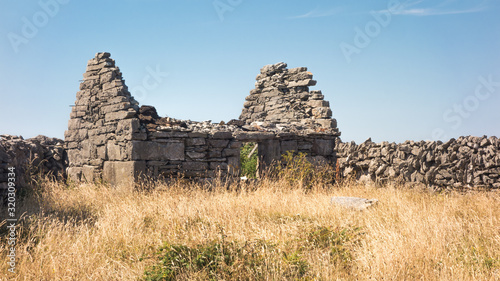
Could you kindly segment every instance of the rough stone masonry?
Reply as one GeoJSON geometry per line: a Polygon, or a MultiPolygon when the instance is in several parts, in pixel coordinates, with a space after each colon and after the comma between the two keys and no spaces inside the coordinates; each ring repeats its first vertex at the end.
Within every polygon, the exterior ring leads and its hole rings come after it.
{"type": "MultiPolygon", "coordinates": [[[[143,177],[158,178],[182,176],[195,179],[238,176],[240,148],[244,142],[257,142],[261,168],[271,164],[288,151],[305,152],[311,162],[337,166],[342,176],[379,181],[399,179],[434,186],[455,188],[472,187],[500,188],[500,140],[495,137],[461,137],[444,142],[410,141],[399,144],[385,142],[377,144],[369,140],[361,144],[343,143],[329,104],[320,91],[310,91],[309,87],[317,83],[305,67],[287,69],[285,62],[264,66],[256,78],[255,87],[246,98],[240,118],[226,123],[198,122],[159,117],[153,106],[139,106],[129,92],[121,73],[109,53],[98,53],[88,64],[70,116],[64,141],[42,136],[26,140],[21,137],[0,135],[0,192],[6,191],[8,167],[14,166],[20,174],[28,174],[27,168],[60,178],[67,177],[74,181],[90,181],[103,180],[112,184],[139,182],[143,177]]],[[[24,185],[24,179],[19,179],[18,187],[24,185]]]]}
{"type": "Polygon", "coordinates": [[[335,160],[334,154],[335,140],[339,135],[335,120],[331,118],[331,110],[320,91],[309,92],[308,86],[316,84],[307,68],[286,69],[286,63],[265,66],[257,77],[256,87],[247,98],[240,120],[217,124],[159,117],[154,106],[144,106],[140,108],[129,92],[119,69],[108,53],[98,53],[88,64],[70,118],[65,138],[69,166],[66,173],[73,181],[93,181],[102,179],[113,184],[127,183],[138,181],[140,177],[158,178],[176,176],[203,179],[219,176],[238,176],[240,165],[240,148],[244,142],[257,142],[259,158],[263,167],[279,160],[282,154],[288,151],[305,152],[312,162],[333,164],[335,160]]]}

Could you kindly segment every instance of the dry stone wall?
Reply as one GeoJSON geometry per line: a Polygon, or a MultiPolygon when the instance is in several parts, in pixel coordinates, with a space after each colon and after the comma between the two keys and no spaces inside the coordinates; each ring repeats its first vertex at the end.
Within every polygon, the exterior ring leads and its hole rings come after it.
{"type": "Polygon", "coordinates": [[[63,140],[43,136],[39,136],[25,140],[21,136],[0,135],[0,197],[4,196],[8,188],[8,179],[9,167],[14,167],[16,184],[17,188],[26,186],[27,176],[34,173],[48,174],[53,176],[58,179],[63,179],[66,164],[65,157],[65,152],[63,146],[63,140]]]}
{"type": "Polygon", "coordinates": [[[263,67],[256,79],[256,86],[247,97],[239,120],[216,123],[210,121],[198,122],[158,116],[155,108],[151,106],[139,106],[128,90],[121,73],[109,53],[98,53],[88,64],[70,116],[64,141],[41,136],[26,140],[16,137],[4,135],[0,137],[0,192],[7,189],[7,167],[14,166],[21,175],[29,162],[43,172],[59,176],[66,170],[67,177],[75,181],[90,181],[103,180],[112,184],[139,182],[143,177],[159,178],[183,176],[196,179],[205,179],[217,176],[238,177],[240,165],[240,147],[246,142],[257,142],[259,159],[262,168],[280,159],[281,155],[289,151],[306,153],[310,161],[323,165],[336,165],[343,176],[380,181],[395,179],[443,187],[477,187],[500,188],[500,140],[495,137],[461,137],[444,143],[427,141],[416,142],[410,141],[399,144],[385,142],[377,144],[369,140],[361,144],[340,142],[338,129],[329,104],[320,91],[309,91],[309,87],[317,84],[305,67],[287,69],[284,62],[263,67]]]}
{"type": "Polygon", "coordinates": [[[500,140],[496,137],[477,137],[469,136],[450,140],[444,143],[440,141],[422,141],[418,142],[408,141],[399,144],[386,142],[374,143],[370,139],[361,144],[357,145],[353,142],[349,143],[338,143],[336,149],[340,171],[346,177],[354,177],[376,181],[392,179],[401,179],[407,182],[423,183],[431,186],[453,188],[475,187],[500,188],[500,140]]]}

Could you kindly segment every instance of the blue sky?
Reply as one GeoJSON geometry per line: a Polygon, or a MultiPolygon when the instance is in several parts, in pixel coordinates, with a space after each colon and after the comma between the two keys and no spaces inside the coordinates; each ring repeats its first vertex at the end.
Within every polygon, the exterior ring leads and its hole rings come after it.
{"type": "Polygon", "coordinates": [[[238,118],[245,98],[254,86],[255,78],[262,66],[283,61],[289,68],[307,66],[319,83],[310,90],[321,90],[330,103],[344,141],[362,142],[370,136],[375,141],[390,141],[447,139],[464,135],[500,135],[500,1],[419,0],[307,1],[193,0],[171,1],[149,0],[98,1],[56,0],[26,1],[2,0],[0,4],[0,77],[2,109],[0,113],[0,134],[16,134],[27,138],[40,134],[62,138],[87,62],[97,52],[108,51],[117,62],[129,87],[141,104],[154,105],[162,116],[201,121],[210,119],[216,122],[238,118]],[[159,73],[153,83],[143,84],[152,72],[159,73]]]}

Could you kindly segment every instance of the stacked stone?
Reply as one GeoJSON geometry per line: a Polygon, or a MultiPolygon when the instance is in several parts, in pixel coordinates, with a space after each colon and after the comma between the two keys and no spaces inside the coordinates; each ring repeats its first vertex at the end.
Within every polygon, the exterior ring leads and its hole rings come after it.
{"type": "Polygon", "coordinates": [[[316,83],[311,72],[308,72],[306,67],[300,67],[291,69],[287,69],[287,64],[282,62],[272,65],[267,65],[263,67],[256,79],[255,87],[246,98],[240,119],[248,124],[259,122],[261,126],[277,125],[285,127],[288,126],[303,126],[333,133],[338,133],[336,120],[331,118],[332,112],[328,101],[325,101],[321,91],[309,91],[309,86],[314,86],[316,83]]]}
{"type": "Polygon", "coordinates": [[[347,177],[356,175],[358,179],[362,177],[372,180],[383,180],[399,178],[407,182],[415,182],[443,188],[482,187],[500,189],[500,140],[496,137],[478,137],[468,136],[450,140],[444,143],[437,141],[423,141],[419,142],[409,141],[399,144],[384,142],[379,144],[373,143],[370,139],[359,145],[353,143],[339,143],[336,147],[340,171],[347,177]]]}
{"type": "Polygon", "coordinates": [[[105,161],[116,159],[120,161],[127,160],[126,151],[130,149],[130,141],[135,138],[145,138],[145,131],[141,134],[137,117],[138,104],[131,95],[122,78],[122,74],[108,52],[96,54],[95,58],[88,61],[86,72],[83,75],[83,80],[80,86],[76,101],[71,113],[67,131],[65,133],[65,143],[69,160],[68,175],[74,180],[78,181],[83,180],[92,181],[101,177],[101,173],[105,161]]]}
{"type": "Polygon", "coordinates": [[[172,118],[162,118],[158,116],[153,106],[142,106],[139,111],[139,118],[142,125],[148,127],[147,140],[133,142],[132,159],[144,166],[144,174],[153,178],[181,175],[189,178],[208,179],[217,176],[237,176],[240,168],[240,148],[244,142],[258,142],[258,155],[263,163],[272,163],[280,159],[282,154],[291,151],[307,153],[312,161],[323,164],[328,163],[333,163],[333,152],[335,136],[321,133],[309,134],[302,134],[281,132],[277,133],[273,128],[269,130],[257,130],[253,127],[248,127],[235,120],[225,123],[198,122],[187,120],[179,120],[172,118]]]}
{"type": "Polygon", "coordinates": [[[6,193],[8,186],[8,179],[9,167],[14,167],[17,188],[26,186],[27,177],[32,176],[37,173],[53,175],[56,179],[61,179],[64,173],[65,161],[63,143],[62,139],[50,138],[43,136],[39,136],[25,140],[21,137],[6,135],[0,135],[0,195],[3,197],[6,193]]]}

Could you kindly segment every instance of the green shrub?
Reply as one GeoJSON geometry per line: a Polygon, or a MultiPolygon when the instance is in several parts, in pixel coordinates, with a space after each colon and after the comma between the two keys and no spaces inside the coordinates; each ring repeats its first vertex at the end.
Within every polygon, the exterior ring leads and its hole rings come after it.
{"type": "Polygon", "coordinates": [[[257,170],[258,156],[257,150],[255,150],[254,149],[257,144],[258,143],[250,142],[245,144],[241,147],[240,156],[241,170],[240,174],[241,176],[245,176],[248,178],[256,178],[257,174],[257,170]],[[253,149],[254,151],[252,155],[248,157],[252,151],[253,149]]]}
{"type": "Polygon", "coordinates": [[[330,227],[321,226],[314,229],[307,234],[305,239],[308,247],[324,249],[328,249],[332,260],[332,262],[345,268],[349,268],[353,260],[353,249],[355,245],[359,244],[361,237],[363,234],[360,227],[337,229],[334,229],[330,227]]]}
{"type": "Polygon", "coordinates": [[[211,241],[191,247],[180,245],[165,244],[158,252],[159,262],[145,271],[144,280],[175,280],[178,276],[183,275],[195,274],[203,276],[210,280],[251,278],[252,279],[258,279],[264,275],[269,265],[267,263],[273,259],[267,257],[275,254],[273,245],[261,240],[257,240],[250,243],[246,243],[242,244],[235,241],[226,242],[223,239],[219,241],[211,241]]]}
{"type": "Polygon", "coordinates": [[[302,277],[307,273],[309,268],[309,264],[304,260],[303,259],[301,255],[301,251],[298,250],[291,253],[283,252],[283,259],[289,266],[288,270],[285,272],[287,277],[302,277]]]}
{"type": "Polygon", "coordinates": [[[287,278],[302,278],[309,272],[309,263],[302,258],[300,250],[289,249],[281,252],[275,245],[263,240],[258,240],[242,243],[235,241],[228,241],[220,240],[211,241],[191,247],[184,245],[166,243],[157,253],[158,262],[145,270],[144,280],[165,280],[188,279],[195,277],[210,280],[265,280],[272,276],[283,276],[287,278]]]}

